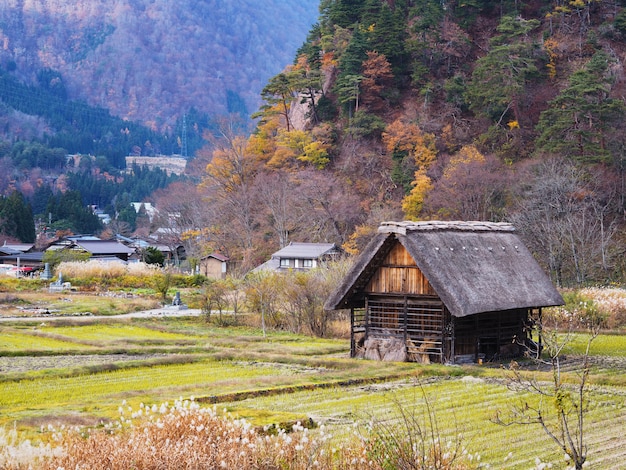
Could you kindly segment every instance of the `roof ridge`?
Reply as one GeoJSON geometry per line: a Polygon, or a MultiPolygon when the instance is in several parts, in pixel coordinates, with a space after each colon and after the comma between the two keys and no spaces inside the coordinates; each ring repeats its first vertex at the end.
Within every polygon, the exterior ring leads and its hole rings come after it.
{"type": "Polygon", "coordinates": [[[443,221],[432,220],[428,221],[386,221],[381,223],[378,229],[378,233],[397,233],[406,235],[407,232],[414,231],[434,231],[439,230],[458,231],[481,232],[485,231],[496,232],[511,232],[515,231],[515,227],[511,223],[501,222],[475,221],[443,221]]]}

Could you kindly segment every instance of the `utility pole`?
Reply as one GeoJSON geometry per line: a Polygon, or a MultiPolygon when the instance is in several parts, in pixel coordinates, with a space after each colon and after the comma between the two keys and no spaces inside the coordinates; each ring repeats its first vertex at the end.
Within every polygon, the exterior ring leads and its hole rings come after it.
{"type": "Polygon", "coordinates": [[[187,138],[187,127],[186,114],[183,115],[182,131],[182,135],[181,154],[184,159],[187,159],[188,155],[187,138]]]}

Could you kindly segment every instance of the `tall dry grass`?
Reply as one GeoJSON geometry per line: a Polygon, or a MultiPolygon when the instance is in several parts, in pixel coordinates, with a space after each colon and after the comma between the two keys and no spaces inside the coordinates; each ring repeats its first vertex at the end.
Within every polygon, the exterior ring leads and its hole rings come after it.
{"type": "MultiPolygon", "coordinates": [[[[288,433],[282,430],[273,435],[261,433],[244,420],[233,419],[219,414],[215,408],[201,408],[195,402],[179,400],[171,407],[144,407],[127,418],[121,417],[115,428],[92,432],[86,436],[78,430],[55,434],[56,442],[63,454],[42,459],[40,468],[44,470],[73,469],[98,470],[157,469],[294,469],[329,468],[335,454],[326,444],[329,437],[321,433],[313,439],[305,428],[296,425],[294,432],[288,433]],[[138,416],[144,418],[135,423],[138,416]]],[[[339,460],[344,461],[349,458],[348,464],[340,468],[353,469],[367,467],[367,462],[359,455],[357,450],[346,449],[339,460]]]]}
{"type": "Polygon", "coordinates": [[[592,288],[585,288],[581,290],[581,295],[592,300],[595,304],[600,312],[606,317],[606,323],[609,328],[615,328],[626,327],[626,289],[614,288],[602,288],[594,287],[592,288]]]}
{"type": "Polygon", "coordinates": [[[160,268],[155,265],[150,265],[142,262],[130,263],[126,264],[122,262],[106,262],[95,260],[80,262],[63,262],[58,265],[56,269],[57,276],[60,273],[65,277],[77,279],[86,278],[113,278],[126,276],[143,277],[150,277],[160,272],[160,268]]]}
{"type": "MultiPolygon", "coordinates": [[[[192,400],[180,400],[170,407],[166,405],[147,407],[141,406],[137,412],[121,406],[119,421],[102,429],[89,431],[78,429],[52,431],[53,446],[46,447],[47,452],[33,453],[30,461],[5,459],[1,468],[11,470],[31,468],[46,470],[70,469],[75,470],[137,470],[160,469],[166,470],[197,469],[291,469],[295,470],[316,469],[360,470],[367,469],[380,470],[384,468],[371,452],[381,453],[379,445],[355,432],[353,437],[339,442],[323,430],[323,426],[313,432],[297,424],[289,433],[283,430],[273,433],[253,428],[247,421],[235,419],[218,413],[215,408],[202,408],[192,400]]],[[[442,462],[426,467],[419,466],[417,460],[402,468],[468,469],[477,467],[464,461],[449,466],[442,462]]]]}
{"type": "Polygon", "coordinates": [[[53,447],[45,444],[33,445],[30,440],[22,440],[15,429],[7,430],[0,427],[0,469],[32,469],[34,464],[43,460],[56,456],[60,456],[61,449],[53,447]]]}
{"type": "Polygon", "coordinates": [[[626,328],[626,289],[620,288],[596,287],[590,287],[577,290],[566,290],[562,292],[565,302],[564,306],[553,308],[547,311],[549,318],[555,321],[557,325],[571,325],[583,327],[591,321],[600,321],[602,327],[613,329],[619,329],[626,328]]]}

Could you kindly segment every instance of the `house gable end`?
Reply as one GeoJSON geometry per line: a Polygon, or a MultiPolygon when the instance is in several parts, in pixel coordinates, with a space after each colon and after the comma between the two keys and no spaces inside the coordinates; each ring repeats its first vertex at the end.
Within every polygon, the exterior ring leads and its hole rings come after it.
{"type": "Polygon", "coordinates": [[[409,253],[401,243],[396,240],[391,249],[374,272],[365,287],[365,292],[370,294],[385,293],[432,296],[437,294],[434,289],[409,253]]]}

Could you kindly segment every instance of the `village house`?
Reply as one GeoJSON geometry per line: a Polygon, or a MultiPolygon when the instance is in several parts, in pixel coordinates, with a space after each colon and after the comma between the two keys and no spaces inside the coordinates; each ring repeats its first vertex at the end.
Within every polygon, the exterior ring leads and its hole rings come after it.
{"type": "Polygon", "coordinates": [[[56,250],[67,249],[89,253],[91,259],[97,259],[103,261],[128,261],[130,256],[135,253],[135,250],[115,240],[102,240],[96,237],[90,236],[69,236],[57,241],[48,247],[46,251],[51,250],[56,250]]]}
{"type": "Polygon", "coordinates": [[[454,363],[488,360],[519,355],[528,347],[541,348],[540,340],[530,338],[534,323],[540,320],[543,307],[562,305],[564,300],[509,224],[482,222],[385,222],[380,226],[377,234],[364,250],[335,292],[327,299],[326,310],[351,309],[351,356],[398,361],[454,363]]]}
{"type": "Polygon", "coordinates": [[[202,257],[199,262],[198,271],[209,279],[221,279],[225,278],[228,272],[229,258],[218,253],[212,253],[212,254],[202,257]]]}
{"type": "Polygon", "coordinates": [[[256,271],[265,269],[278,271],[295,270],[303,270],[312,269],[320,266],[325,262],[335,259],[343,254],[343,251],[333,243],[314,243],[293,242],[273,254],[270,259],[263,264],[254,269],[256,271]]]}
{"type": "Polygon", "coordinates": [[[17,243],[7,244],[6,240],[0,248],[0,264],[2,267],[0,273],[5,273],[9,272],[15,275],[30,275],[43,267],[42,258],[44,253],[34,250],[34,244],[22,243],[17,243]]]}

